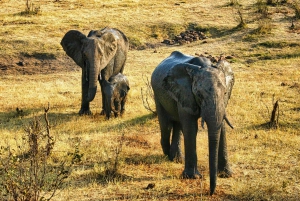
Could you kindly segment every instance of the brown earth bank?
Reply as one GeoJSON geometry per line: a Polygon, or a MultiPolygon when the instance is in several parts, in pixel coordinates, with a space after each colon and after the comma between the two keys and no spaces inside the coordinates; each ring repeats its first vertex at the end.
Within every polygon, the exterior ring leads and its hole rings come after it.
{"type": "Polygon", "coordinates": [[[41,57],[27,55],[25,56],[14,57],[12,56],[2,56],[0,59],[0,75],[27,75],[42,74],[46,74],[58,72],[75,71],[81,70],[79,66],[78,66],[67,56],[63,56],[59,58],[50,58],[46,56],[39,56],[41,57]]]}

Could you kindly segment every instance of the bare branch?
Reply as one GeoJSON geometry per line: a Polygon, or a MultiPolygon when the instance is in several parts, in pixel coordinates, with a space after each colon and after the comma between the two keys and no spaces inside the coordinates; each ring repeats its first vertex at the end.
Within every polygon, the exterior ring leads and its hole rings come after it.
{"type": "Polygon", "coordinates": [[[143,88],[141,88],[141,93],[143,104],[145,108],[146,109],[156,115],[157,114],[155,109],[152,109],[152,107],[156,107],[152,105],[155,105],[154,100],[154,94],[149,80],[147,76],[146,81],[144,76],[143,75],[143,80],[146,85],[146,90],[144,95],[143,88]]]}

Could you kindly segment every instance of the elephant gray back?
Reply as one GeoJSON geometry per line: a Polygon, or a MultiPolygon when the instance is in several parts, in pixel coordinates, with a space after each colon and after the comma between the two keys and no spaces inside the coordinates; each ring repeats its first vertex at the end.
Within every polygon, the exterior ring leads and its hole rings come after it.
{"type": "MultiPolygon", "coordinates": [[[[163,97],[166,101],[166,103],[169,102],[169,96],[173,99],[183,107],[188,113],[196,115],[200,115],[199,107],[195,101],[190,101],[194,99],[194,95],[191,88],[191,84],[192,82],[191,77],[187,76],[186,66],[188,66],[195,69],[211,67],[211,61],[204,57],[195,57],[188,55],[182,53],[177,51],[173,51],[171,55],[164,60],[157,66],[152,74],[151,81],[153,89],[157,95],[160,99],[160,101],[163,105],[163,97]],[[182,91],[186,92],[183,95],[182,91]]],[[[164,106],[168,108],[167,104],[164,106]]]]}
{"type": "Polygon", "coordinates": [[[170,70],[170,68],[171,68],[178,64],[185,63],[192,64],[201,67],[211,67],[212,65],[211,61],[208,58],[204,57],[195,57],[188,55],[182,53],[178,51],[173,51],[170,56],[163,60],[156,68],[153,73],[156,76],[160,75],[158,74],[166,75],[166,72],[170,70]]]}

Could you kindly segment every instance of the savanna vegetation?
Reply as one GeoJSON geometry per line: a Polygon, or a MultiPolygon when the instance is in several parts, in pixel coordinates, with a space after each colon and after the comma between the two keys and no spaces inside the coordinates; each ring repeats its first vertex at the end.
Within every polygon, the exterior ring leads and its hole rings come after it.
{"type": "Polygon", "coordinates": [[[300,100],[300,45],[299,41],[300,25],[300,2],[296,0],[279,1],[259,0],[222,0],[218,1],[200,0],[179,1],[137,0],[0,0],[0,147],[0,175],[0,200],[27,200],[22,196],[30,188],[23,184],[35,185],[36,193],[30,198],[60,200],[299,200],[300,196],[300,100]],[[227,115],[235,129],[228,128],[228,150],[234,176],[226,179],[218,178],[216,194],[209,197],[208,154],[207,131],[199,127],[197,142],[198,166],[204,178],[193,180],[186,180],[179,178],[184,164],[171,162],[163,155],[160,144],[160,133],[157,118],[143,103],[143,99],[147,98],[150,108],[155,111],[147,81],[154,68],[175,49],[191,55],[223,56],[228,58],[235,73],[235,84],[227,109],[227,115]],[[79,116],[81,96],[81,70],[65,53],[60,45],[61,39],[68,30],[75,29],[87,34],[91,29],[100,29],[107,26],[115,27],[123,31],[130,39],[130,49],[124,73],[128,77],[131,87],[124,116],[107,120],[99,114],[101,109],[100,90],[91,104],[92,116],[79,116]],[[181,32],[192,29],[203,32],[207,38],[183,44],[168,45],[160,43],[166,39],[172,39],[181,32]],[[49,154],[41,157],[43,162],[39,165],[40,158],[31,158],[25,153],[36,153],[37,143],[42,143],[40,149],[47,153],[47,146],[51,147],[49,154]],[[275,124],[269,124],[274,104],[277,100],[278,106],[276,112],[275,124]],[[45,137],[40,141],[33,140],[31,133],[41,133],[45,137]],[[36,168],[44,170],[39,178],[36,168]],[[26,176],[30,175],[37,181],[27,180],[26,176]],[[7,161],[11,162],[9,167],[5,166],[7,161]],[[54,187],[55,195],[51,197],[54,187]]]}

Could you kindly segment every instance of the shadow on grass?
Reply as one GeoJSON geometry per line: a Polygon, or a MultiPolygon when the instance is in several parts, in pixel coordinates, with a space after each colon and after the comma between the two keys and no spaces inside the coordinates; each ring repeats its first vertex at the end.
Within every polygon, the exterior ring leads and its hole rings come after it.
{"type": "Polygon", "coordinates": [[[156,155],[144,155],[134,154],[130,156],[125,158],[125,163],[129,165],[139,165],[144,164],[148,165],[155,164],[160,164],[164,162],[169,161],[167,157],[162,154],[156,155]]]}
{"type": "MultiPolygon", "coordinates": [[[[99,171],[95,170],[93,166],[84,166],[85,170],[86,170],[84,174],[79,175],[72,179],[71,184],[73,181],[75,185],[83,187],[88,185],[92,182],[94,182],[98,183],[102,185],[106,185],[110,183],[115,183],[129,181],[151,181],[154,179],[150,177],[144,177],[138,176],[140,177],[129,176],[125,174],[119,173],[123,170],[120,166],[116,171],[112,168],[108,168],[102,171],[99,171]]],[[[162,155],[152,155],[144,156],[137,154],[135,154],[120,160],[125,160],[126,165],[140,165],[144,164],[148,165],[155,164],[160,164],[163,162],[168,161],[167,157],[162,155]]],[[[83,166],[77,166],[76,169],[82,169],[83,166]]]]}
{"type": "MultiPolygon", "coordinates": [[[[137,125],[144,125],[150,120],[157,117],[153,114],[148,114],[123,121],[118,121],[108,120],[108,123],[103,123],[105,117],[97,114],[89,116],[78,116],[77,112],[71,113],[64,113],[56,112],[55,109],[51,110],[51,107],[48,115],[48,119],[52,128],[51,130],[55,131],[55,127],[60,125],[64,125],[69,122],[76,121],[76,119],[80,119],[84,121],[88,124],[95,124],[95,126],[88,126],[78,130],[74,131],[74,135],[80,134],[84,131],[85,133],[106,132],[114,131],[118,130],[121,131],[128,128],[133,127],[137,125]],[[112,121],[111,125],[109,121],[112,121]]],[[[44,108],[33,108],[19,109],[17,108],[7,112],[0,112],[0,131],[3,130],[13,131],[22,130],[36,117],[43,120],[44,116],[44,108]]]]}
{"type": "Polygon", "coordinates": [[[50,53],[35,52],[31,54],[25,52],[21,52],[20,54],[25,57],[30,58],[30,57],[40,60],[52,60],[56,59],[56,56],[54,54],[50,53]]]}
{"type": "Polygon", "coordinates": [[[148,121],[153,119],[157,117],[157,116],[151,113],[149,114],[145,114],[147,115],[140,116],[124,121],[117,124],[104,126],[101,128],[105,130],[120,129],[130,127],[132,127],[138,125],[143,125],[147,123],[148,121]]]}
{"type": "Polygon", "coordinates": [[[259,56],[258,59],[261,60],[270,60],[285,59],[291,59],[298,58],[300,57],[300,53],[296,52],[294,53],[287,53],[279,54],[271,55],[267,55],[259,56]]]}
{"type": "Polygon", "coordinates": [[[299,200],[299,194],[295,192],[293,193],[282,193],[279,195],[273,194],[272,189],[269,189],[270,192],[268,192],[268,189],[263,189],[246,189],[243,193],[243,191],[236,195],[228,194],[230,195],[224,195],[226,196],[222,198],[225,200],[229,200],[236,201],[244,200],[246,201],[255,200],[269,200],[288,201],[294,201],[299,200]]]}
{"type": "Polygon", "coordinates": [[[242,31],[243,29],[237,26],[237,27],[230,28],[228,27],[210,27],[208,28],[208,32],[211,34],[212,38],[219,38],[231,35],[232,34],[242,31]]]}
{"type": "MultiPolygon", "coordinates": [[[[45,118],[44,117],[44,109],[39,108],[39,109],[35,108],[21,109],[16,108],[16,110],[13,110],[9,112],[0,112],[0,130],[15,130],[20,129],[26,127],[30,121],[32,121],[34,117],[41,119],[45,118]]],[[[52,113],[50,108],[50,112],[48,114],[48,118],[50,122],[50,125],[55,126],[61,124],[63,124],[69,121],[72,121],[72,117],[78,114],[74,113],[69,114],[61,113],[52,113]]]]}
{"type": "Polygon", "coordinates": [[[300,129],[300,124],[297,122],[280,122],[280,120],[277,127],[276,127],[271,124],[268,122],[256,125],[254,125],[248,126],[248,129],[263,130],[281,129],[286,129],[291,128],[296,129],[300,129]]]}

